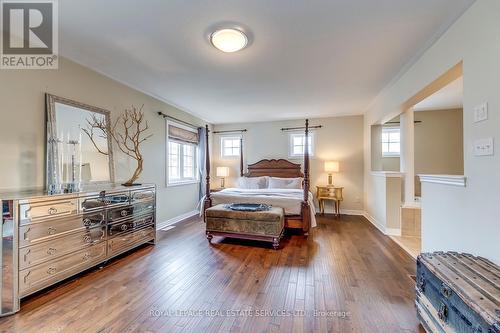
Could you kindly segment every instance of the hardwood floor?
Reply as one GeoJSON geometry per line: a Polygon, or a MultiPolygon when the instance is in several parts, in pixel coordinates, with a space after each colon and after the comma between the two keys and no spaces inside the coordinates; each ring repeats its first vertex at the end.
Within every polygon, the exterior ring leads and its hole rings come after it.
{"type": "Polygon", "coordinates": [[[314,229],[307,240],[298,235],[288,235],[277,252],[268,243],[214,238],[212,247],[205,239],[203,223],[197,217],[169,231],[160,231],[158,245],[144,247],[127,256],[112,261],[103,269],[96,269],[64,284],[22,302],[21,311],[16,315],[0,319],[0,332],[255,332],[419,332],[414,305],[414,282],[409,275],[415,275],[415,261],[388,237],[384,236],[361,216],[343,216],[340,220],[329,217],[318,217],[318,227],[314,229]]]}

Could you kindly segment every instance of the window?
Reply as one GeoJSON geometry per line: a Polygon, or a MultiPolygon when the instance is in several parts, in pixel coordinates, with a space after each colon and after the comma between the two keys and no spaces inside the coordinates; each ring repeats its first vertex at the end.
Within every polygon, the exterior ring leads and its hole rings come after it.
{"type": "Polygon", "coordinates": [[[176,123],[168,122],[167,165],[167,185],[175,185],[193,183],[198,181],[198,149],[197,142],[198,134],[193,129],[176,123]]]}
{"type": "Polygon", "coordinates": [[[400,156],[400,128],[382,128],[382,155],[385,157],[395,157],[400,156]]]}
{"type": "Polygon", "coordinates": [[[240,149],[241,137],[221,137],[221,157],[239,157],[240,155],[240,149]]]}
{"type": "MultiPolygon", "coordinates": [[[[305,134],[297,133],[291,133],[289,136],[289,157],[299,157],[304,155],[305,139],[305,134]]],[[[309,155],[312,156],[314,155],[314,137],[313,133],[309,133],[308,140],[309,150],[309,155]]]]}

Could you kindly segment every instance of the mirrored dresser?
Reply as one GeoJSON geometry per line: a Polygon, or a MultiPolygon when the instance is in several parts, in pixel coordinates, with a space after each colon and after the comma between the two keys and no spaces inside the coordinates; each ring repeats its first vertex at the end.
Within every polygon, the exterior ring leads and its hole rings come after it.
{"type": "Polygon", "coordinates": [[[66,194],[50,194],[33,192],[4,194],[0,196],[2,212],[0,261],[2,265],[0,303],[0,316],[11,314],[19,310],[21,299],[81,272],[103,263],[112,258],[145,243],[155,244],[156,235],[156,191],[154,185],[143,185],[130,187],[106,185],[101,187],[94,185],[76,193],[66,194]]]}

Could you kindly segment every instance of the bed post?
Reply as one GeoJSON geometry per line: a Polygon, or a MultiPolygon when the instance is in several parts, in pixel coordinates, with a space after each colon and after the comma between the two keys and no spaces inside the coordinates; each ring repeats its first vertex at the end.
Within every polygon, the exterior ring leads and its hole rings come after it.
{"type": "Polygon", "coordinates": [[[203,211],[204,211],[212,206],[212,200],[210,194],[210,156],[209,151],[210,153],[209,146],[209,129],[208,125],[205,126],[206,132],[205,134],[206,138],[206,153],[205,151],[206,157],[206,194],[204,202],[204,206],[203,211]]]}
{"type": "Polygon", "coordinates": [[[309,173],[309,121],[310,120],[306,119],[305,128],[304,156],[304,194],[303,201],[301,207],[302,223],[303,223],[302,227],[305,236],[307,236],[309,232],[311,218],[310,214],[310,208],[308,200],[309,200],[309,188],[310,186],[309,173]]]}
{"type": "Polygon", "coordinates": [[[244,169],[243,154],[243,139],[244,138],[240,137],[240,177],[243,177],[244,173],[244,169]]]}

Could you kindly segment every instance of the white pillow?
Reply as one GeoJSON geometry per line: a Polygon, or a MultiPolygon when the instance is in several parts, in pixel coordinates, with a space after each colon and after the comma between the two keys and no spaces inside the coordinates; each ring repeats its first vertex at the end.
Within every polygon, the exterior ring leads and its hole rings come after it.
{"type": "Polygon", "coordinates": [[[268,187],[268,178],[269,177],[266,176],[262,177],[240,177],[238,180],[237,184],[238,188],[245,189],[264,189],[268,187]]]}
{"type": "Polygon", "coordinates": [[[302,189],[302,185],[303,179],[299,177],[300,178],[287,178],[269,177],[269,184],[268,188],[273,189],[302,189]]]}

